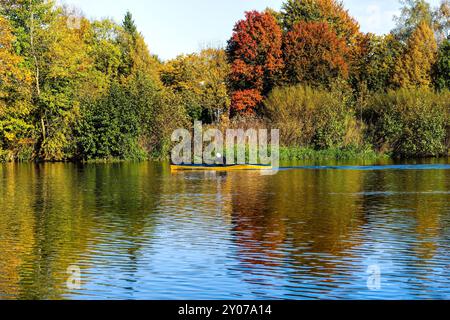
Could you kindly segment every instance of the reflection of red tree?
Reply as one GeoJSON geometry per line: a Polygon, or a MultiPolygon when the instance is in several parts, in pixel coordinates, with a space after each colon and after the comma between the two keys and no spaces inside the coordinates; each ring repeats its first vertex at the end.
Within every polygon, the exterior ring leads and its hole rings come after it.
{"type": "Polygon", "coordinates": [[[269,191],[262,177],[257,173],[244,173],[245,177],[239,175],[233,176],[233,186],[240,192],[233,194],[232,201],[233,208],[232,220],[234,227],[236,241],[239,245],[240,257],[243,263],[252,266],[262,265],[272,267],[280,265],[284,255],[279,245],[283,244],[286,237],[286,227],[282,219],[277,213],[270,209],[270,201],[272,201],[267,192],[269,191]]]}
{"type": "Polygon", "coordinates": [[[307,268],[311,274],[333,274],[346,263],[337,257],[346,257],[350,262],[352,258],[352,249],[361,244],[361,234],[356,232],[364,222],[361,218],[362,207],[358,197],[350,195],[361,192],[363,174],[359,172],[338,172],[300,171],[282,172],[275,176],[267,178],[248,176],[233,179],[233,187],[240,192],[233,196],[233,221],[242,261],[251,265],[278,266],[287,261],[307,268]]]}
{"type": "Polygon", "coordinates": [[[292,236],[293,257],[297,263],[308,267],[311,274],[334,274],[339,270],[346,270],[346,262],[341,259],[345,257],[346,261],[351,261],[353,257],[352,249],[362,244],[361,233],[357,232],[365,222],[361,218],[362,208],[359,193],[361,193],[363,173],[356,171],[299,171],[291,173],[289,186],[281,185],[282,190],[281,194],[288,195],[280,199],[280,205],[285,208],[289,225],[293,225],[289,232],[292,236]]]}
{"type": "Polygon", "coordinates": [[[258,217],[251,219],[251,212],[234,211],[235,217],[234,221],[235,225],[236,239],[240,246],[239,248],[242,254],[243,262],[253,265],[279,266],[284,254],[279,249],[285,238],[284,225],[277,225],[275,219],[271,218],[258,222],[258,217]]]}

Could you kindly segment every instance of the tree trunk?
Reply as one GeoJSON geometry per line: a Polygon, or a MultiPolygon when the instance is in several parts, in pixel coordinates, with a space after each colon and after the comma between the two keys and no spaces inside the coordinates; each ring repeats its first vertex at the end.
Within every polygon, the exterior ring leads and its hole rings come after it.
{"type": "MultiPolygon", "coordinates": [[[[30,41],[31,51],[34,63],[35,69],[35,83],[37,100],[39,101],[40,95],[41,95],[40,84],[40,70],[36,53],[34,41],[34,12],[32,2],[31,0],[29,1],[30,7],[30,41]]],[[[42,112],[41,113],[40,117],[41,127],[42,141],[44,142],[46,139],[46,129],[45,125],[44,116],[42,112]]]]}

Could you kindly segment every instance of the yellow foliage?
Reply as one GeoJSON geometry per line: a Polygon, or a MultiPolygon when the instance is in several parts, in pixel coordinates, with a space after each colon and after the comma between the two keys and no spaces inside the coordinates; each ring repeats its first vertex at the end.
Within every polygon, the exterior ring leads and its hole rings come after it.
{"type": "Polygon", "coordinates": [[[404,88],[427,87],[432,86],[432,70],[437,58],[437,50],[438,48],[433,31],[427,22],[421,22],[418,26],[409,39],[404,54],[400,56],[395,67],[394,77],[393,81],[396,86],[404,88]]]}
{"type": "Polygon", "coordinates": [[[224,113],[228,115],[229,108],[231,103],[228,94],[228,90],[226,82],[227,77],[230,71],[230,67],[227,62],[224,50],[209,48],[203,50],[197,54],[182,55],[173,60],[167,62],[163,67],[161,71],[161,77],[164,85],[176,92],[182,94],[194,95],[196,101],[191,104],[198,104],[203,110],[207,110],[215,121],[219,121],[224,113]]]}
{"type": "Polygon", "coordinates": [[[23,102],[22,98],[29,98],[30,93],[29,88],[31,81],[31,77],[28,71],[20,66],[20,65],[24,60],[13,52],[13,43],[15,39],[13,35],[8,21],[0,16],[0,116],[6,113],[6,108],[13,109],[15,113],[22,114],[28,114],[30,106],[23,102]]]}
{"type": "Polygon", "coordinates": [[[0,149],[5,148],[14,153],[17,153],[25,145],[29,144],[30,132],[32,128],[31,124],[27,123],[28,117],[32,110],[31,97],[31,76],[27,69],[21,66],[23,59],[14,53],[13,46],[15,39],[8,21],[0,16],[0,149]]]}

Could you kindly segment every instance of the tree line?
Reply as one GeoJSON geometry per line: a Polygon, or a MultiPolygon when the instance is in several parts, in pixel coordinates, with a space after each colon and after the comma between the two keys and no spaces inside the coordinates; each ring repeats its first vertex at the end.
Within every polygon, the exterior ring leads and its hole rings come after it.
{"type": "Polygon", "coordinates": [[[171,146],[170,135],[175,128],[192,126],[194,119],[220,126],[273,126],[281,129],[282,144],[288,148],[373,150],[397,156],[412,157],[445,155],[449,153],[450,137],[449,115],[450,61],[449,25],[450,9],[449,0],[444,0],[438,8],[432,8],[425,0],[405,0],[395,29],[385,36],[362,33],[358,24],[338,0],[286,0],[280,10],[250,11],[236,24],[226,48],[206,48],[198,53],[182,55],[166,62],[151,54],[130,13],[119,24],[109,19],[87,20],[77,9],[58,5],[48,0],[0,0],[0,161],[41,160],[45,161],[160,158],[168,155],[171,146]]]}

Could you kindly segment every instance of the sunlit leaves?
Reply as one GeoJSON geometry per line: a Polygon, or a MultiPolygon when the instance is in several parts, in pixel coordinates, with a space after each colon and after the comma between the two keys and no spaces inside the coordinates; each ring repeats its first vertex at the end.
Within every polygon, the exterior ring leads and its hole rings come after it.
{"type": "Polygon", "coordinates": [[[203,120],[206,122],[219,121],[222,115],[228,115],[229,111],[230,101],[226,83],[230,68],[227,62],[225,52],[220,49],[210,49],[203,50],[198,54],[192,54],[180,56],[167,62],[162,69],[161,74],[161,78],[165,86],[173,91],[183,99],[187,110],[192,119],[203,120]]]}
{"type": "Polygon", "coordinates": [[[32,127],[30,116],[32,111],[31,96],[31,75],[23,65],[23,58],[17,55],[14,51],[13,45],[15,40],[11,27],[8,21],[0,16],[0,151],[3,149],[12,151],[11,157],[15,157],[22,148],[32,144],[32,127]]]}
{"type": "Polygon", "coordinates": [[[286,77],[289,83],[293,84],[302,83],[321,85],[328,85],[334,80],[341,78],[346,79],[349,73],[348,56],[348,49],[344,40],[339,38],[336,34],[326,23],[314,22],[299,22],[294,26],[292,30],[286,34],[284,44],[284,53],[286,68],[286,77]]]}
{"type": "Polygon", "coordinates": [[[273,15],[269,12],[259,12],[253,11],[246,13],[246,18],[238,22],[235,26],[232,37],[229,41],[227,51],[231,66],[230,83],[232,91],[232,106],[233,110],[246,114],[252,114],[261,101],[263,96],[267,94],[271,89],[280,75],[283,65],[281,46],[282,46],[282,33],[281,29],[273,15]],[[245,94],[251,92],[250,96],[245,94]]]}
{"type": "Polygon", "coordinates": [[[405,52],[399,59],[395,67],[394,84],[400,87],[419,87],[423,86],[428,87],[432,85],[432,69],[437,57],[437,45],[432,28],[425,22],[421,22],[408,40],[407,46],[405,52]]]}

